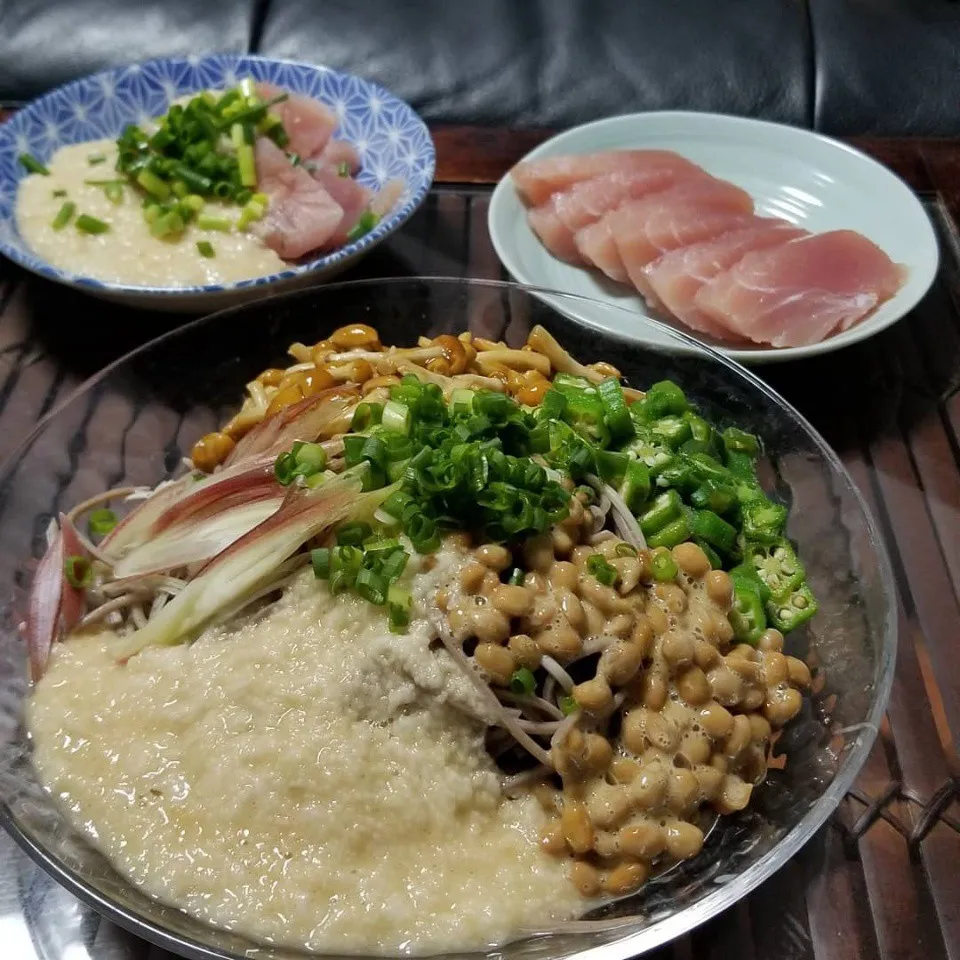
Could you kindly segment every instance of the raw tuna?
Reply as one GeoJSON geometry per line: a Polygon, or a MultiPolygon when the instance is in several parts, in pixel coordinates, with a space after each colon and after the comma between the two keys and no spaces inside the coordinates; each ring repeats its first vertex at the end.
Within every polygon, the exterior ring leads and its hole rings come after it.
{"type": "Polygon", "coordinates": [[[403,180],[394,178],[387,181],[374,196],[370,204],[371,212],[382,218],[390,214],[404,194],[407,186],[403,180]]]}
{"type": "MultiPolygon", "coordinates": [[[[276,114],[281,120],[289,139],[288,150],[305,158],[316,157],[326,147],[338,125],[338,118],[327,106],[311,98],[290,93],[288,99],[270,108],[270,112],[276,114]]],[[[263,82],[256,85],[260,97],[266,100],[272,99],[286,92],[279,87],[263,82]]]]}
{"type": "Polygon", "coordinates": [[[324,186],[301,166],[293,166],[283,151],[267,138],[261,136],[256,142],[255,153],[258,176],[258,189],[268,195],[270,201],[266,216],[257,226],[257,232],[264,242],[285,259],[294,259],[325,246],[334,238],[345,215],[345,210],[330,194],[324,186]]]}
{"type": "Polygon", "coordinates": [[[348,233],[357,223],[363,212],[369,207],[372,192],[349,176],[341,176],[335,167],[325,163],[321,163],[312,167],[311,174],[324,188],[330,196],[343,209],[343,215],[330,241],[332,245],[341,245],[346,242],[348,233]]]}
{"type": "Polygon", "coordinates": [[[347,141],[335,139],[331,139],[325,146],[316,160],[338,167],[341,163],[346,163],[351,175],[355,175],[361,168],[362,164],[361,158],[357,148],[347,141]]]}
{"type": "Polygon", "coordinates": [[[619,254],[630,281],[643,295],[653,297],[653,293],[643,273],[643,267],[665,252],[716,237],[723,233],[749,224],[752,220],[753,200],[747,193],[731,184],[710,178],[700,178],[685,182],[662,193],[636,201],[628,201],[606,217],[619,254]]]}
{"type": "Polygon", "coordinates": [[[592,264],[613,280],[624,283],[628,282],[628,276],[611,231],[609,218],[606,214],[600,220],[578,231],[573,238],[578,252],[588,264],[592,264]]]}
{"type": "Polygon", "coordinates": [[[677,166],[653,166],[643,170],[620,170],[574,184],[568,189],[555,193],[544,203],[529,211],[528,218],[530,225],[553,255],[570,263],[581,265],[585,262],[574,241],[575,233],[617,207],[624,201],[646,197],[675,185],[680,178],[705,176],[696,169],[691,171],[677,166]]]}
{"type": "Polygon", "coordinates": [[[722,272],[730,268],[749,252],[776,246],[805,235],[805,231],[781,219],[756,217],[750,225],[723,234],[717,238],[667,252],[643,268],[643,274],[657,300],[665,310],[692,329],[723,339],[731,336],[732,332],[694,306],[694,297],[702,286],[722,272]]]}
{"type": "Polygon", "coordinates": [[[695,306],[717,322],[752,341],[778,347],[801,346],[819,342],[836,330],[846,330],[896,293],[903,281],[904,271],[873,243],[854,231],[842,230],[804,237],[779,246],[746,254],[738,263],[703,286],[694,298],[695,306]]]}
{"type": "Polygon", "coordinates": [[[531,206],[538,206],[547,201],[552,194],[567,189],[578,182],[618,171],[636,171],[667,168],[678,170],[699,171],[699,167],[673,151],[653,150],[625,150],[588,154],[559,156],[517,163],[511,172],[514,183],[522,199],[531,206]]]}

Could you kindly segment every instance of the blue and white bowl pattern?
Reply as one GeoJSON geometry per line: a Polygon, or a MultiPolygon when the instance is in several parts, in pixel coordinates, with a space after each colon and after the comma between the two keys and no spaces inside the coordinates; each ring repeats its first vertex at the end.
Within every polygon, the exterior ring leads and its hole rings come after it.
{"type": "Polygon", "coordinates": [[[424,200],[431,186],[435,167],[435,150],[427,127],[409,105],[375,83],[325,68],[301,63],[237,55],[217,55],[200,57],[162,58],[97,74],[63,85],[26,106],[0,127],[0,253],[39,275],[112,298],[126,299],[167,297],[195,301],[200,297],[222,302],[227,292],[278,284],[284,286],[302,277],[335,273],[400,227],[424,200]],[[140,123],[163,114],[174,100],[203,90],[229,87],[249,76],[325,102],[341,120],[335,136],[353,143],[363,160],[358,181],[376,190],[395,177],[408,184],[396,207],[372,231],[355,242],[280,272],[228,285],[208,285],[172,288],[106,282],[55,268],[32,252],[19,233],[14,214],[19,181],[27,174],[17,159],[26,152],[45,164],[63,146],[97,139],[118,137],[128,123],[140,123]]]}

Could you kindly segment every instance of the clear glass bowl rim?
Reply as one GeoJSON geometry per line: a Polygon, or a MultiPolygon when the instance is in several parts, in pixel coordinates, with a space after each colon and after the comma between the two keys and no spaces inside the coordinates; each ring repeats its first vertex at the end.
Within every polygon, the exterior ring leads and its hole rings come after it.
{"type": "MultiPolygon", "coordinates": [[[[654,949],[699,926],[740,900],[790,860],[831,816],[855,780],[876,739],[892,687],[897,643],[897,590],[892,565],[873,513],[840,459],[810,422],[793,406],[747,368],[710,347],[665,324],[645,317],[641,319],[687,352],[704,354],[765,395],[807,434],[834,474],[842,481],[862,514],[870,548],[874,552],[885,598],[889,601],[878,642],[879,673],[869,713],[832,782],[813,806],[779,842],[748,869],[693,904],[641,930],[570,955],[566,960],[625,960],[654,949]]],[[[334,290],[428,284],[519,291],[537,298],[561,313],[557,303],[587,303],[612,311],[624,309],[578,295],[515,282],[458,277],[408,276],[344,281],[274,295],[208,314],[168,331],[125,354],[82,383],[44,416],[0,466],[0,483],[12,473],[21,458],[63,408],[78,399],[126,363],[158,346],[224,317],[262,308],[266,305],[334,290]]],[[[179,955],[198,960],[244,960],[243,955],[214,949],[171,931],[118,904],[89,885],[65,863],[20,830],[6,804],[0,800],[0,824],[28,856],[74,896],[132,934],[179,955]]],[[[598,332],[605,339],[631,342],[604,330],[598,332]]],[[[470,956],[500,956],[497,950],[470,956]]],[[[303,953],[303,957],[336,955],[303,953]]],[[[257,943],[259,950],[269,950],[268,945],[257,943]]],[[[625,926],[631,919],[620,918],[625,926]]]]}

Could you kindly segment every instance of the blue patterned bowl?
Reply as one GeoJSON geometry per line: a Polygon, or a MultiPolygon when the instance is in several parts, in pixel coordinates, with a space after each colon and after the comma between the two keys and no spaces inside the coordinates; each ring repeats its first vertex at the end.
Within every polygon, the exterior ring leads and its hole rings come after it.
{"type": "Polygon", "coordinates": [[[61,86],[30,104],[0,127],[0,252],[34,273],[105,298],[157,309],[181,311],[213,310],[298,285],[325,280],[344,269],[400,227],[422,203],[431,185],[435,166],[434,144],[424,123],[409,105],[375,83],[347,74],[302,63],[236,55],[217,55],[200,57],[164,58],[100,73],[61,86]],[[26,174],[17,158],[25,152],[46,163],[60,147],[101,138],[117,138],[126,125],[164,114],[173,100],[204,90],[231,86],[248,76],[321,100],[341,118],[337,136],[354,144],[363,159],[358,181],[376,190],[393,177],[405,180],[408,187],[392,212],[364,237],[335,251],[276,273],[229,285],[207,285],[176,288],[129,285],[103,281],[55,268],[35,254],[20,236],[14,215],[18,184],[26,174]]]}

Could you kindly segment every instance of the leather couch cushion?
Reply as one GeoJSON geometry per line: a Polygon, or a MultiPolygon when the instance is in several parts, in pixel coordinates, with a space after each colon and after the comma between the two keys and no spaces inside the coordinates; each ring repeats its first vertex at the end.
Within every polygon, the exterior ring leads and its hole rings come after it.
{"type": "Polygon", "coordinates": [[[714,110],[787,121],[808,126],[812,119],[811,53],[803,4],[784,0],[512,0],[487,0],[472,4],[442,0],[350,0],[271,0],[266,11],[259,50],[266,55],[306,60],[373,78],[407,100],[430,121],[549,126],[569,125],[631,110],[674,109],[714,110]]]}
{"type": "Polygon", "coordinates": [[[232,0],[216,3],[199,0],[8,0],[0,3],[0,101],[14,102],[27,100],[63,82],[100,69],[164,55],[182,55],[207,51],[246,52],[252,40],[256,0],[232,0]]]}
{"type": "Polygon", "coordinates": [[[825,132],[839,134],[878,133],[898,135],[960,135],[960,4],[952,0],[809,0],[816,64],[816,91],[815,126],[825,132]]]}

